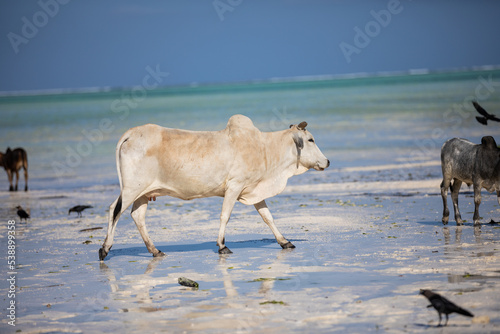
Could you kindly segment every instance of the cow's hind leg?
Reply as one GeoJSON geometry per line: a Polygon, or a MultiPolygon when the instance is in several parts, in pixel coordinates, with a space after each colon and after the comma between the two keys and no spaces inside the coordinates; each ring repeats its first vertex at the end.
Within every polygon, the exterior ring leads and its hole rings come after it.
{"type": "Polygon", "coordinates": [[[264,200],[254,205],[257,210],[261,216],[263,220],[269,227],[273,233],[276,239],[280,246],[284,249],[295,248],[295,246],[285,238],[280,232],[274,223],[274,220],[267,206],[264,200]]]}
{"type": "Polygon", "coordinates": [[[16,177],[14,190],[17,191],[18,191],[19,174],[19,170],[15,170],[15,175],[16,177]]]}
{"type": "Polygon", "coordinates": [[[109,209],[108,228],[106,237],[102,247],[100,248],[99,253],[99,257],[101,261],[106,257],[113,244],[114,233],[118,219],[121,214],[122,201],[122,197],[121,195],[110,205],[109,209]]]}
{"type": "Polygon", "coordinates": [[[108,230],[107,235],[103,244],[99,251],[99,257],[101,261],[104,260],[112,246],[117,222],[122,213],[135,201],[136,197],[136,193],[130,193],[127,191],[122,189],[120,196],[111,204],[109,209],[108,230]]]}
{"type": "Polygon", "coordinates": [[[481,203],[481,186],[478,184],[474,183],[474,198],[475,208],[473,218],[474,225],[478,225],[480,224],[479,219],[480,221],[479,211],[479,207],[481,203]]]}
{"type": "Polygon", "coordinates": [[[8,176],[9,184],[10,184],[9,191],[14,191],[13,182],[13,178],[12,171],[10,169],[6,168],[6,171],[8,176]]]}
{"type": "Polygon", "coordinates": [[[444,178],[441,184],[441,193],[443,204],[443,212],[442,223],[447,226],[449,219],[449,211],[448,207],[447,202],[448,189],[450,185],[450,180],[444,178]]]}
{"type": "Polygon", "coordinates": [[[460,214],[459,210],[458,201],[459,191],[461,187],[462,183],[462,181],[456,178],[455,178],[453,183],[451,196],[454,208],[455,218],[457,226],[458,225],[463,225],[463,221],[460,214]]]}
{"type": "Polygon", "coordinates": [[[23,190],[28,191],[28,173],[27,166],[24,166],[24,171],[25,185],[25,189],[23,190]]]}
{"type": "Polygon", "coordinates": [[[147,209],[148,202],[148,198],[146,196],[142,196],[134,202],[132,210],[131,215],[142,237],[149,252],[155,257],[160,256],[164,256],[165,254],[157,249],[154,245],[148,233],[145,223],[145,217],[147,209]]]}

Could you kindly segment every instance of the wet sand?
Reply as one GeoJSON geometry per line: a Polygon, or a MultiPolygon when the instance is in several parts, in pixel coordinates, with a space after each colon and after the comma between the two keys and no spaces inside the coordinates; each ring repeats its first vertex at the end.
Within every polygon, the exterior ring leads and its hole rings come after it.
{"type": "MultiPolygon", "coordinates": [[[[494,194],[484,193],[481,207],[482,225],[476,228],[472,223],[473,200],[471,190],[463,187],[459,200],[465,225],[457,227],[452,215],[446,227],[441,222],[442,205],[439,190],[440,179],[432,177],[415,180],[380,180],[375,176],[366,181],[353,180],[337,183],[320,183],[292,184],[281,194],[267,201],[279,229],[297,248],[283,251],[253,206],[236,205],[226,232],[226,244],[235,253],[225,256],[219,256],[215,242],[222,199],[214,198],[186,201],[162,197],[151,203],[147,215],[147,225],[156,246],[168,255],[163,258],[151,258],[129,214],[124,214],[118,223],[114,246],[104,262],[98,261],[98,251],[106,235],[107,208],[118,194],[118,186],[94,186],[77,192],[33,191],[26,193],[0,193],[3,204],[2,217],[16,218],[14,207],[20,203],[31,211],[32,219],[27,222],[16,221],[17,259],[16,327],[9,326],[5,315],[0,323],[0,332],[44,333],[153,332],[180,333],[188,332],[221,333],[273,333],[277,332],[352,333],[380,332],[395,333],[500,333],[500,224],[487,224],[491,219],[500,220],[500,208],[494,194]],[[436,327],[439,315],[418,292],[420,288],[432,289],[477,315],[474,319],[452,314],[447,327],[436,327]],[[68,209],[77,204],[90,204],[95,207],[83,212],[83,217],[68,216],[68,209]],[[178,285],[178,277],[186,277],[199,283],[199,290],[178,285]],[[104,229],[80,231],[99,227],[104,229]]],[[[397,167],[386,165],[350,169],[346,167],[334,172],[342,175],[356,172],[389,173],[397,167]]],[[[2,270],[2,310],[7,306],[7,272],[2,270]]],[[[7,224],[1,224],[1,235],[7,235],[7,224]]],[[[6,237],[1,239],[1,249],[7,249],[6,237]]]]}

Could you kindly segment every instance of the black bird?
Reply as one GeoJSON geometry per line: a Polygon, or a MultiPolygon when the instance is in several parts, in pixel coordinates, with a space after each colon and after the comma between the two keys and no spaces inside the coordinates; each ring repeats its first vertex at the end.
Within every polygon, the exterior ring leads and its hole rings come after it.
{"type": "Polygon", "coordinates": [[[490,114],[479,105],[476,101],[472,101],[472,103],[478,113],[482,115],[484,117],[481,117],[477,116],[476,118],[478,122],[484,125],[487,125],[487,121],[490,120],[498,122],[500,122],[500,119],[495,116],[496,115],[490,114]]]}
{"type": "Polygon", "coordinates": [[[26,219],[30,218],[30,215],[20,206],[15,207],[18,209],[17,212],[17,213],[21,220],[23,219],[27,220],[26,219]]]}
{"type": "Polygon", "coordinates": [[[438,326],[440,326],[442,318],[441,314],[446,314],[446,321],[444,326],[446,326],[448,321],[448,315],[454,312],[466,316],[473,317],[473,314],[466,310],[456,305],[450,301],[443,297],[429,290],[425,290],[421,289],[419,293],[423,295],[432,303],[426,307],[434,307],[437,311],[439,315],[439,322],[438,326]]]}
{"type": "Polygon", "coordinates": [[[93,206],[85,205],[78,205],[69,209],[68,215],[72,212],[77,212],[77,216],[80,217],[82,216],[82,211],[88,208],[93,208],[93,206]]]}

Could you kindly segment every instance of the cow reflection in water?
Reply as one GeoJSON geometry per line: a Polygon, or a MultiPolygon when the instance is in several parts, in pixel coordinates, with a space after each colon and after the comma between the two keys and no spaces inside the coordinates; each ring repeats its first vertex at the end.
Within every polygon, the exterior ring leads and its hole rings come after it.
{"type": "Polygon", "coordinates": [[[101,272],[107,277],[111,289],[112,299],[127,302],[118,307],[119,311],[126,312],[149,312],[161,310],[161,307],[145,306],[130,308],[128,302],[132,302],[140,304],[153,304],[153,299],[150,290],[156,286],[170,283],[170,279],[161,277],[152,277],[151,275],[156,268],[161,262],[162,258],[153,258],[148,264],[144,274],[136,275],[126,275],[122,276],[123,268],[119,268],[120,274],[118,274],[115,270],[108,267],[105,263],[101,262],[100,267],[101,272]],[[117,274],[120,278],[117,280],[117,274]]]}
{"type": "MultiPolygon", "coordinates": [[[[454,242],[451,242],[451,234],[450,229],[448,226],[444,226],[443,229],[444,244],[447,246],[454,245],[458,247],[461,247],[462,241],[462,233],[463,227],[460,225],[453,228],[451,228],[455,230],[455,238],[454,242]]],[[[475,238],[475,242],[478,244],[482,243],[481,234],[481,225],[474,225],[473,227],[474,231],[473,233],[475,238]]]]}
{"type": "MultiPolygon", "coordinates": [[[[200,289],[205,289],[207,282],[199,279],[199,274],[176,272],[169,274],[160,274],[153,275],[154,271],[158,269],[162,271],[166,270],[165,266],[164,257],[157,257],[150,260],[143,274],[124,274],[125,270],[121,267],[113,269],[103,262],[100,263],[100,271],[109,281],[111,292],[111,299],[115,301],[113,306],[120,312],[151,312],[168,310],[181,305],[185,290],[190,290],[194,288],[185,288],[177,283],[178,277],[185,276],[192,278],[200,283],[200,289]]],[[[241,273],[236,274],[227,262],[227,255],[219,255],[219,261],[213,268],[217,273],[215,279],[211,278],[211,282],[222,282],[225,295],[221,300],[216,295],[217,287],[213,293],[212,302],[213,308],[224,309],[235,309],[244,310],[247,306],[241,302],[241,297],[247,297],[254,298],[258,301],[271,300],[276,279],[272,277],[263,279],[260,275],[272,275],[269,269],[264,270],[270,273],[263,274],[258,271],[247,280],[242,281],[253,285],[247,285],[250,289],[246,294],[240,296],[233,280],[234,279],[241,283],[241,273]],[[254,283],[258,283],[258,287],[255,291],[254,283]]],[[[262,264],[261,268],[272,268],[273,273],[279,272],[280,274],[289,270],[289,265],[284,264],[283,260],[290,250],[281,250],[273,261],[262,264]]],[[[234,319],[234,323],[227,324],[236,329],[243,329],[252,326],[257,322],[266,320],[261,315],[247,314],[248,318],[242,318],[234,319]]],[[[198,305],[200,314],[204,314],[206,304],[203,302],[198,305]]],[[[212,272],[202,274],[212,278],[212,272]]],[[[172,266],[167,271],[177,271],[172,266]]]]}

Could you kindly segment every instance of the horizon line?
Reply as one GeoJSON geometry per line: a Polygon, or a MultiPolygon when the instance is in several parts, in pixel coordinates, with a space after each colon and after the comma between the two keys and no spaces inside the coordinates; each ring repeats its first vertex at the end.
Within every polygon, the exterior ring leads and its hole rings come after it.
{"type": "MultiPolygon", "coordinates": [[[[433,70],[428,68],[422,68],[394,71],[357,72],[338,74],[306,75],[283,77],[272,77],[265,79],[254,79],[243,81],[211,82],[193,82],[189,83],[165,85],[155,88],[155,90],[173,88],[193,88],[214,86],[264,84],[268,83],[272,84],[298,82],[307,82],[337,80],[344,80],[375,77],[392,77],[408,75],[419,75],[453,73],[475,71],[488,71],[500,69],[500,64],[494,65],[486,65],[465,67],[459,67],[433,70]]],[[[93,87],[65,88],[53,88],[24,90],[0,91],[0,98],[9,97],[38,96],[42,96],[74,94],[86,94],[125,91],[135,86],[95,86],[93,87]]]]}

